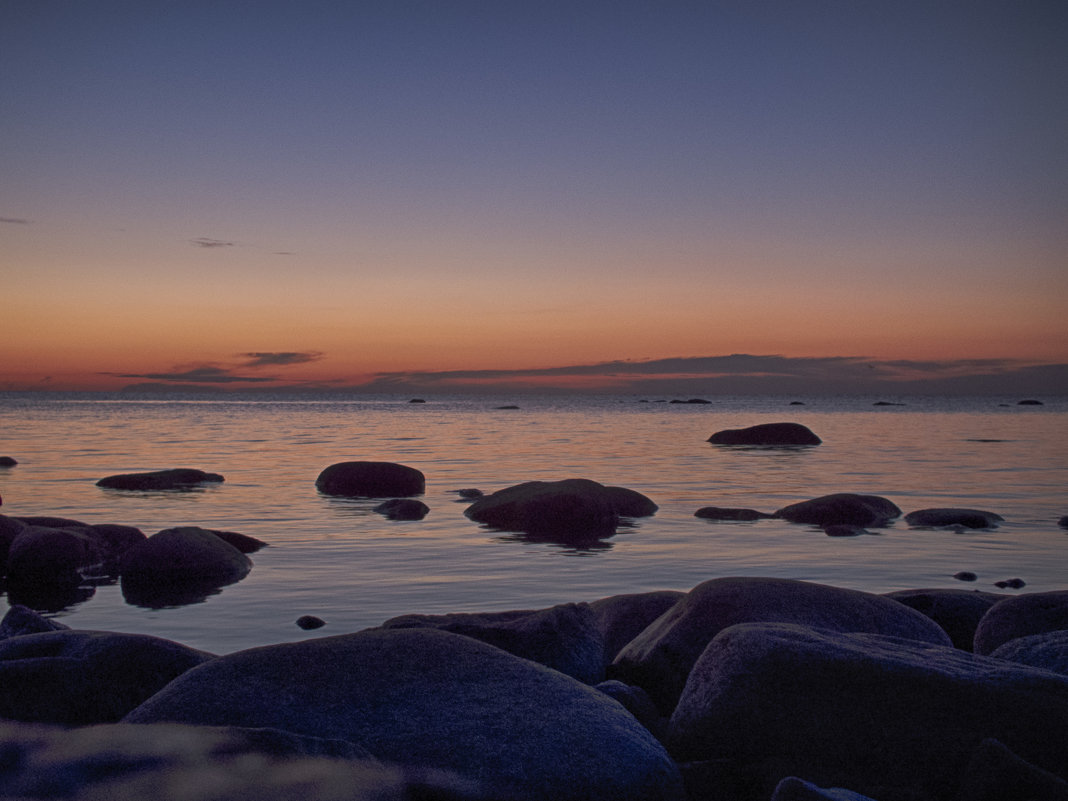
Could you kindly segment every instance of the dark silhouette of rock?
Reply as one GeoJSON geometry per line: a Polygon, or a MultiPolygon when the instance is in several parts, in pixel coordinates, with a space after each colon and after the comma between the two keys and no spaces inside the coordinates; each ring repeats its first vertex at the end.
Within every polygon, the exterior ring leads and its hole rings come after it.
{"type": "Polygon", "coordinates": [[[411,404],[421,404],[426,403],[426,400],[421,398],[413,398],[408,401],[411,404]]]}
{"type": "Polygon", "coordinates": [[[422,520],[430,511],[429,507],[423,502],[408,498],[394,498],[375,506],[374,511],[383,515],[392,520],[422,520]]]}
{"type": "Polygon", "coordinates": [[[296,625],[303,630],[313,630],[321,628],[326,625],[325,621],[316,616],[310,615],[302,615],[296,621],[296,625]]]}
{"type": "Polygon", "coordinates": [[[1021,405],[1036,406],[1044,405],[1043,402],[1035,399],[1027,399],[1018,401],[1017,405],[1021,405]]]}
{"type": "Polygon", "coordinates": [[[876,801],[870,797],[842,788],[822,788],[797,777],[786,777],[776,785],[770,801],[876,801]]]}
{"type": "Polygon", "coordinates": [[[0,623],[0,640],[24,635],[51,631],[68,630],[69,627],[55,620],[48,618],[25,606],[19,604],[15,604],[10,606],[0,623]]]}
{"type": "Polygon", "coordinates": [[[459,613],[440,615],[406,615],[392,618],[381,625],[384,629],[432,628],[464,635],[495,646],[512,654],[555,669],[586,684],[596,684],[604,679],[604,639],[596,617],[588,603],[569,603],[545,609],[482,613],[459,613]]]}
{"type": "Polygon", "coordinates": [[[873,533],[860,526],[848,524],[832,524],[823,527],[824,532],[827,536],[836,537],[851,537],[865,535],[869,535],[873,533]]]}
{"type": "Polygon", "coordinates": [[[237,581],[246,576],[253,565],[246,555],[211,531],[196,527],[178,527],[161,531],[129,549],[122,555],[119,565],[124,581],[133,580],[150,585],[172,585],[186,582],[209,581],[219,586],[237,581]]]}
{"type": "Polygon", "coordinates": [[[590,607],[594,614],[604,642],[606,667],[614,660],[619,651],[645,629],[648,625],[673,606],[686,594],[682,592],[671,590],[615,595],[591,602],[590,607]]]}
{"type": "Polygon", "coordinates": [[[1038,634],[1068,629],[1068,590],[1024,594],[1004,599],[992,606],[978,623],[974,640],[974,651],[978,654],[988,654],[1013,639],[1038,634]]]}
{"type": "Polygon", "coordinates": [[[465,515],[475,521],[497,529],[525,532],[556,541],[581,542],[609,536],[615,533],[621,516],[637,516],[654,512],[657,506],[643,496],[625,488],[608,487],[586,479],[566,479],[553,482],[531,481],[503,489],[475,501],[465,511],[465,515]]]}
{"type": "Polygon", "coordinates": [[[48,528],[27,524],[16,534],[9,547],[7,558],[7,579],[14,584],[77,584],[80,580],[80,570],[101,561],[102,553],[98,542],[87,530],[71,528],[48,528]]]}
{"type": "Polygon", "coordinates": [[[873,403],[873,406],[905,406],[905,403],[897,402],[878,401],[873,403]]]}
{"type": "Polygon", "coordinates": [[[805,405],[805,403],[800,401],[791,401],[788,405],[794,406],[798,406],[805,405]]]}
{"type": "Polygon", "coordinates": [[[1063,528],[1068,528],[1068,515],[1066,515],[1061,517],[1058,521],[1058,525],[1063,528]]]}
{"type": "Polygon", "coordinates": [[[618,702],[629,712],[659,741],[663,742],[666,738],[667,728],[667,719],[660,715],[655,704],[645,691],[638,687],[626,684],[617,680],[607,680],[596,685],[596,689],[604,693],[618,702]]]}
{"type": "Polygon", "coordinates": [[[972,582],[977,580],[978,575],[971,571],[959,571],[952,577],[958,580],[972,582]]]}
{"type": "Polygon", "coordinates": [[[775,516],[792,522],[816,525],[823,527],[838,524],[844,524],[860,526],[884,526],[902,513],[893,502],[878,496],[847,493],[838,493],[796,503],[776,511],[775,516]]]}
{"type": "Polygon", "coordinates": [[[669,402],[675,404],[706,405],[712,403],[709,400],[701,398],[692,398],[684,400],[678,399],[674,399],[669,402]]]}
{"type": "Polygon", "coordinates": [[[510,404],[508,405],[503,405],[495,407],[496,409],[501,410],[517,410],[521,408],[517,405],[510,404]]]}
{"type": "Polygon", "coordinates": [[[1048,771],[1042,769],[1021,758],[996,739],[988,737],[975,750],[963,773],[957,798],[969,801],[1005,801],[1009,799],[1026,799],[1036,801],[1068,801],[1068,782],[1048,771]]]}
{"type": "Polygon", "coordinates": [[[75,528],[82,529],[89,528],[89,525],[81,521],[68,518],[53,516],[20,516],[16,518],[26,526],[35,526],[47,528],[75,528]]]}
{"type": "Polygon", "coordinates": [[[7,456],[0,456],[0,467],[12,467],[17,465],[18,463],[13,457],[7,456]]]}
{"type": "Polygon", "coordinates": [[[381,498],[392,497],[408,497],[422,494],[425,489],[425,477],[419,470],[405,465],[390,462],[353,461],[333,464],[322,471],[315,482],[320,493],[333,496],[381,498]]]}
{"type": "Polygon", "coordinates": [[[989,656],[1068,675],[1068,629],[1061,629],[1012,639],[993,650],[989,656]]]}
{"type": "Polygon", "coordinates": [[[788,776],[802,776],[818,786],[845,787],[873,798],[955,798],[959,778],[978,744],[994,736],[1028,761],[1048,771],[1065,771],[1064,744],[1068,735],[1068,677],[921,642],[864,633],[844,633],[786,624],[744,624],[725,629],[714,639],[696,663],[669,724],[669,747],[676,759],[734,759],[746,766],[758,798],[769,796],[778,782],[788,776]]]}
{"type": "Polygon", "coordinates": [[[114,722],[190,668],[215,658],[209,654],[164,639],[143,635],[90,631],[61,630],[23,635],[0,641],[0,717],[27,722],[41,722],[75,726],[114,722]]]}
{"type": "Polygon", "coordinates": [[[39,612],[52,613],[63,611],[88,600],[95,595],[95,585],[82,583],[80,578],[74,576],[67,581],[55,582],[42,582],[38,581],[20,582],[8,581],[6,589],[9,603],[13,605],[22,605],[39,612]]]}
{"type": "Polygon", "coordinates": [[[958,526],[975,529],[982,528],[996,528],[999,522],[1003,522],[1004,518],[993,512],[978,510],[958,508],[930,508],[911,512],[905,515],[904,520],[911,526],[929,527],[958,526]]]}
{"type": "Polygon", "coordinates": [[[776,578],[733,577],[709,580],[698,585],[647,627],[619,653],[608,671],[609,676],[644,688],[665,714],[670,713],[684,686],[691,667],[714,636],[724,628],[740,623],[755,622],[801,623],[837,631],[879,633],[947,646],[951,644],[949,636],[932,620],[900,603],[878,595],[808,582],[776,578]]]}
{"type": "Polygon", "coordinates": [[[681,801],[684,797],[678,770],[661,745],[623,707],[600,692],[558,672],[468,637],[429,628],[368,631],[257,648],[222,656],[184,674],[125,717],[128,723],[172,722],[278,728],[292,733],[357,742],[379,759],[451,771],[466,779],[478,781],[489,797],[529,801],[681,801]]]}
{"type": "Polygon", "coordinates": [[[1004,589],[1004,588],[1017,589],[1023,588],[1026,584],[1023,579],[1017,577],[1011,579],[998,581],[993,584],[997,587],[1004,589]]]}
{"type": "Polygon", "coordinates": [[[480,498],[484,496],[484,494],[482,490],[475,488],[464,488],[455,491],[461,499],[470,500],[480,498]]]}
{"type": "Polygon", "coordinates": [[[267,543],[257,538],[235,532],[212,530],[208,531],[234,547],[242,553],[246,554],[255,552],[267,546],[267,543]]]}
{"type": "Polygon", "coordinates": [[[761,519],[771,519],[774,515],[745,508],[732,508],[708,506],[700,508],[695,512],[693,516],[705,519],[727,521],[753,521],[761,519]]]}
{"type": "Polygon", "coordinates": [[[904,604],[927,616],[940,626],[949,636],[955,648],[971,652],[976,629],[981,619],[993,605],[1010,596],[997,593],[947,589],[912,589],[885,593],[887,597],[904,604]]]}
{"type": "Polygon", "coordinates": [[[0,574],[6,573],[6,565],[8,553],[11,545],[18,533],[26,527],[19,519],[0,514],[0,574]]]}
{"type": "Polygon", "coordinates": [[[728,445],[777,446],[819,445],[823,441],[804,425],[790,422],[780,422],[762,424],[740,429],[721,430],[711,435],[707,441],[713,444],[728,445]]]}
{"type": "Polygon", "coordinates": [[[143,473],[123,474],[106,477],[96,482],[97,486],[113,489],[147,491],[189,489],[205,483],[219,483],[224,481],[224,477],[218,474],[208,473],[197,469],[177,468],[143,473]]]}

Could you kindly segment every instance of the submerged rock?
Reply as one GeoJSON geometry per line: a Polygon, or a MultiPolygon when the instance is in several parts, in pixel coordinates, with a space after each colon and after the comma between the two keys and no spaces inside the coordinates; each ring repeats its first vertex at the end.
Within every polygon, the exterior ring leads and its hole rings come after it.
{"type": "Polygon", "coordinates": [[[1004,517],[992,512],[979,510],[959,508],[930,508],[911,512],[905,515],[904,519],[910,526],[931,527],[956,526],[975,529],[982,528],[996,528],[999,523],[1004,521],[1004,517]]]}
{"type": "Polygon", "coordinates": [[[704,519],[730,521],[753,521],[761,519],[771,519],[774,515],[745,508],[730,508],[709,506],[700,508],[694,513],[695,517],[704,519]]]}
{"type": "Polygon", "coordinates": [[[322,471],[315,482],[320,493],[333,496],[382,498],[389,497],[408,497],[422,494],[425,489],[425,477],[421,471],[405,465],[390,462],[353,461],[333,464],[322,471]]]}
{"type": "Polygon", "coordinates": [[[381,514],[392,520],[422,520],[430,511],[429,507],[423,502],[408,498],[394,498],[375,506],[374,511],[381,514]]]}
{"type": "Polygon", "coordinates": [[[149,491],[179,489],[187,489],[205,483],[219,483],[224,481],[224,477],[218,474],[205,472],[197,469],[178,468],[150,472],[118,475],[106,477],[96,482],[97,486],[113,489],[149,491]]]}
{"type": "Polygon", "coordinates": [[[779,446],[820,445],[822,440],[804,425],[790,422],[780,422],[756,425],[747,428],[723,430],[712,434],[707,441],[714,444],[732,445],[779,446]]]}
{"type": "Polygon", "coordinates": [[[879,496],[847,493],[839,493],[824,496],[790,505],[775,512],[775,516],[792,522],[816,525],[823,527],[839,524],[862,526],[883,526],[901,514],[901,510],[892,502],[879,496]]]}

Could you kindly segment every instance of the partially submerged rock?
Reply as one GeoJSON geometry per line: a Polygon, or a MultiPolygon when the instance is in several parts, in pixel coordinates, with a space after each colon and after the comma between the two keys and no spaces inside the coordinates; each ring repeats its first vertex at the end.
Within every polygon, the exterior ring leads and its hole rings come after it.
{"type": "Polygon", "coordinates": [[[113,489],[146,491],[188,489],[207,483],[220,483],[224,481],[223,475],[206,472],[198,469],[176,468],[157,471],[109,476],[96,482],[97,486],[113,489]]]}
{"type": "Polygon", "coordinates": [[[892,502],[879,496],[848,493],[837,493],[793,504],[776,511],[775,516],[792,522],[810,524],[825,527],[829,525],[842,524],[861,526],[883,526],[901,514],[901,510],[892,502]]]}
{"type": "Polygon", "coordinates": [[[780,422],[762,424],[740,429],[721,430],[711,435],[707,441],[713,444],[728,445],[779,446],[819,445],[823,441],[804,425],[790,422],[780,422]]]}
{"type": "Polygon", "coordinates": [[[377,505],[373,510],[392,520],[422,520],[430,511],[429,507],[423,502],[409,498],[394,498],[377,505]]]}
{"type": "Polygon", "coordinates": [[[425,489],[425,478],[422,472],[409,466],[391,462],[365,461],[350,461],[331,465],[323,470],[316,479],[316,486],[321,493],[332,496],[382,498],[395,497],[408,497],[422,494],[425,489]]]}
{"type": "Polygon", "coordinates": [[[695,517],[705,519],[727,521],[753,521],[761,519],[771,519],[774,515],[747,508],[738,508],[707,506],[699,509],[694,513],[695,517]]]}
{"type": "Polygon", "coordinates": [[[931,527],[957,526],[974,529],[985,528],[996,528],[999,523],[1004,521],[1003,517],[995,513],[987,511],[962,508],[929,508],[911,512],[905,515],[904,519],[910,526],[931,527]]]}

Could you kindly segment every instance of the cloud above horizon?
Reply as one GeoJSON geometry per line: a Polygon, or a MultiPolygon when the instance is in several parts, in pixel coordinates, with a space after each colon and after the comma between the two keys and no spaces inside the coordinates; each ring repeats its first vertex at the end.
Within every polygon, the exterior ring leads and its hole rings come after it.
{"type": "Polygon", "coordinates": [[[317,351],[309,351],[305,352],[254,352],[239,354],[249,360],[244,363],[244,367],[279,366],[310,363],[320,360],[324,354],[317,351]]]}
{"type": "Polygon", "coordinates": [[[198,247],[205,248],[218,248],[233,247],[237,244],[235,242],[205,237],[189,239],[190,243],[198,247]]]}
{"type": "Polygon", "coordinates": [[[29,220],[24,218],[0,217],[0,223],[15,224],[24,225],[31,224],[29,220]]]}

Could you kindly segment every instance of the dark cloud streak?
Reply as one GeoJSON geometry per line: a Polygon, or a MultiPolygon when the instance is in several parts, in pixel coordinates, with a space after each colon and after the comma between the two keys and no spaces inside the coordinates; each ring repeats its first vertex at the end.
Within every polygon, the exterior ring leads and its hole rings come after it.
{"type": "Polygon", "coordinates": [[[309,363],[322,359],[323,353],[316,351],[306,352],[253,352],[239,355],[249,361],[244,362],[243,366],[252,368],[266,366],[280,366],[309,363]]]}

